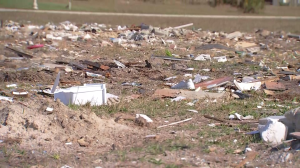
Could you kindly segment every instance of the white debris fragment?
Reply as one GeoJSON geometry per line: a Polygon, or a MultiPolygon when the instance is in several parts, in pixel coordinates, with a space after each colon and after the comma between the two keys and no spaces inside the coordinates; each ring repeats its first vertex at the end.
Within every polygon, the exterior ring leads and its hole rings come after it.
{"type": "Polygon", "coordinates": [[[13,98],[10,97],[0,96],[0,100],[5,100],[6,101],[13,102],[13,98]]]}
{"type": "Polygon", "coordinates": [[[139,118],[140,117],[144,119],[149,123],[152,123],[154,121],[146,115],[144,114],[136,114],[136,118],[139,118]]]}
{"type": "Polygon", "coordinates": [[[216,62],[227,62],[227,60],[226,56],[222,56],[218,57],[212,57],[218,61],[216,62]]]}
{"type": "Polygon", "coordinates": [[[235,80],[234,79],[234,84],[236,85],[239,90],[243,91],[254,90],[258,90],[261,86],[261,82],[245,83],[241,82],[243,83],[240,83],[235,80]]]}
{"type": "Polygon", "coordinates": [[[55,109],[48,107],[47,106],[46,111],[51,112],[55,109]]]}
{"type": "Polygon", "coordinates": [[[215,127],[216,126],[213,122],[212,124],[208,124],[209,127],[215,127]]]}
{"type": "Polygon", "coordinates": [[[243,118],[243,116],[237,113],[233,114],[235,115],[237,119],[242,120],[243,118]]]}
{"type": "Polygon", "coordinates": [[[126,66],[120,62],[116,60],[114,60],[115,63],[118,67],[119,69],[119,67],[124,68],[126,68],[126,66]]]}
{"type": "Polygon", "coordinates": [[[172,76],[174,77],[170,77],[163,79],[166,81],[168,81],[172,79],[176,79],[178,77],[176,76],[172,76]]]}
{"type": "Polygon", "coordinates": [[[185,98],[187,97],[179,96],[173,99],[171,99],[171,102],[176,101],[176,102],[179,101],[187,99],[185,98]]]}
{"type": "Polygon", "coordinates": [[[231,115],[230,114],[229,119],[233,120],[231,119],[235,119],[235,115],[231,115]]]}
{"type": "Polygon", "coordinates": [[[191,74],[184,74],[184,77],[193,77],[193,75],[191,74]]]}
{"type": "Polygon", "coordinates": [[[245,149],[245,153],[253,151],[252,150],[252,149],[248,147],[246,148],[245,149]]]}
{"type": "Polygon", "coordinates": [[[287,126],[286,126],[282,123],[277,121],[277,120],[272,119],[268,119],[268,121],[266,125],[262,127],[259,128],[259,130],[261,137],[264,140],[262,141],[268,142],[274,145],[280,144],[284,139],[285,141],[288,131],[287,126]]]}
{"type": "Polygon", "coordinates": [[[6,85],[7,89],[8,88],[15,87],[13,88],[17,87],[17,84],[9,84],[11,85],[6,85]]]}
{"type": "Polygon", "coordinates": [[[187,87],[188,89],[193,90],[195,89],[195,86],[192,80],[193,79],[189,79],[187,83],[187,87]]]}
{"type": "Polygon", "coordinates": [[[188,109],[189,112],[198,113],[198,111],[196,110],[188,109]]]}
{"type": "Polygon", "coordinates": [[[211,60],[211,58],[209,54],[201,54],[197,56],[194,60],[201,61],[211,60]]]}

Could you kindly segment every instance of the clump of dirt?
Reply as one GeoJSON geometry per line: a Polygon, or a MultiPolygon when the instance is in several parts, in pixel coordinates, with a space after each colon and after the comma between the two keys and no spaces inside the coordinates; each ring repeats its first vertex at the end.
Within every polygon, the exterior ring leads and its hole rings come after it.
{"type": "Polygon", "coordinates": [[[1,115],[1,121],[2,125],[0,131],[0,137],[4,137],[4,139],[16,139],[21,138],[20,147],[26,149],[42,149],[50,152],[57,151],[61,151],[70,152],[79,150],[84,151],[94,149],[106,151],[112,148],[112,144],[121,147],[137,142],[137,140],[147,132],[143,131],[139,132],[137,128],[132,128],[128,126],[116,123],[114,120],[102,119],[97,116],[93,113],[86,109],[78,111],[72,109],[66,106],[59,101],[55,102],[41,98],[26,102],[19,103],[15,102],[13,103],[3,102],[0,109],[1,115]],[[47,107],[54,108],[53,113],[46,112],[47,107]]]}

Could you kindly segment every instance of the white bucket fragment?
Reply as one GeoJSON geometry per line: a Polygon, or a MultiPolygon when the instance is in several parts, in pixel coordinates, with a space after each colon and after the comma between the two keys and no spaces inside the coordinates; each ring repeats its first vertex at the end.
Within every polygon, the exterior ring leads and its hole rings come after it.
{"type": "Polygon", "coordinates": [[[276,145],[281,143],[282,141],[286,140],[287,135],[288,131],[287,125],[286,127],[283,123],[282,123],[272,119],[268,119],[268,123],[263,127],[259,128],[259,130],[261,137],[263,140],[263,141],[271,143],[272,145],[276,145]]]}
{"type": "Polygon", "coordinates": [[[238,89],[242,91],[253,90],[258,90],[260,88],[261,84],[261,82],[245,83],[241,82],[243,83],[239,83],[235,80],[234,79],[234,84],[236,85],[238,89]]]}

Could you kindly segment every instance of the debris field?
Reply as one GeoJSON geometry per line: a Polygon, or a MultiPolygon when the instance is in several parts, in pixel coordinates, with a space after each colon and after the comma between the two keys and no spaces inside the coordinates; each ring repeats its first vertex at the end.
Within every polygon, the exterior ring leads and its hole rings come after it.
{"type": "Polygon", "coordinates": [[[12,21],[1,22],[0,35],[0,122],[0,158],[3,166],[16,167],[23,165],[31,167],[188,167],[293,167],[299,165],[300,135],[300,36],[282,31],[273,32],[266,30],[258,29],[252,32],[213,32],[194,27],[192,23],[175,27],[157,27],[145,24],[126,26],[114,26],[96,23],[78,25],[67,20],[57,25],[50,22],[44,25],[22,24],[12,21]]]}

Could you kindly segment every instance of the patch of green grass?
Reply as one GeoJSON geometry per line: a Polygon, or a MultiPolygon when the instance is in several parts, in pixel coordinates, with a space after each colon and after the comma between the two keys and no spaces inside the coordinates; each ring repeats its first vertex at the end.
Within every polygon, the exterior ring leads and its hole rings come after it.
{"type": "Polygon", "coordinates": [[[71,104],[71,102],[68,106],[70,109],[75,110],[76,110],[76,111],[80,109],[80,106],[75,104],[71,104]]]}
{"type": "Polygon", "coordinates": [[[93,111],[98,115],[100,116],[111,115],[120,112],[130,113],[138,111],[139,113],[144,114],[145,114],[151,118],[152,117],[173,116],[175,115],[184,116],[188,114],[191,114],[186,111],[187,106],[185,101],[179,102],[170,102],[166,100],[164,101],[155,101],[147,99],[142,99],[134,100],[130,102],[126,102],[121,100],[121,102],[117,104],[109,106],[98,106],[92,107],[93,111]]]}
{"type": "Polygon", "coordinates": [[[161,154],[165,151],[164,149],[166,148],[161,144],[152,144],[146,147],[146,152],[152,155],[156,155],[161,154]]]}
{"type": "Polygon", "coordinates": [[[123,162],[126,161],[127,158],[126,154],[127,156],[127,152],[125,151],[118,151],[117,153],[119,160],[123,162]]]}
{"type": "Polygon", "coordinates": [[[160,165],[163,164],[162,160],[161,159],[157,159],[151,158],[147,161],[156,165],[160,165]]]}
{"type": "MultiPolygon", "coordinates": [[[[33,7],[33,0],[0,0],[0,7],[11,8],[28,9],[32,9],[33,7]]],[[[56,2],[58,3],[50,2],[46,1],[38,0],[38,6],[39,10],[70,10],[66,7],[68,3],[66,2],[56,2]]],[[[96,10],[92,7],[90,7],[84,6],[86,7],[76,6],[72,6],[72,10],[75,11],[94,11],[96,10]]]]}
{"type": "Polygon", "coordinates": [[[139,152],[143,151],[143,148],[141,147],[133,147],[128,151],[133,152],[139,152]]]}
{"type": "Polygon", "coordinates": [[[53,154],[51,157],[56,160],[60,160],[60,155],[58,154],[53,154]]]}
{"type": "Polygon", "coordinates": [[[187,130],[195,130],[199,129],[199,126],[193,123],[192,124],[188,124],[183,127],[187,130]]]}
{"type": "Polygon", "coordinates": [[[170,165],[166,165],[165,168],[180,168],[181,166],[173,164],[168,164],[170,165]]]}

